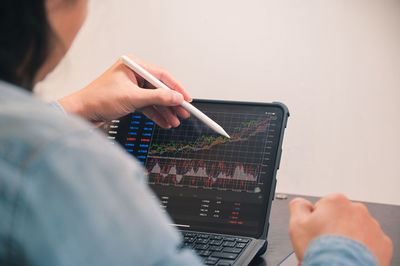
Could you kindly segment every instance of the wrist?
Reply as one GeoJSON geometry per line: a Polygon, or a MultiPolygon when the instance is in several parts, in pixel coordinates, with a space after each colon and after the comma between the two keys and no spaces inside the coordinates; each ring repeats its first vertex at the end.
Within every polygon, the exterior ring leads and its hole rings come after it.
{"type": "Polygon", "coordinates": [[[354,239],[340,235],[323,235],[314,239],[307,247],[302,264],[307,265],[369,265],[373,266],[378,265],[377,259],[373,253],[362,243],[354,239]]]}
{"type": "Polygon", "coordinates": [[[73,114],[81,117],[87,120],[87,116],[85,112],[84,104],[81,99],[83,97],[80,97],[80,93],[79,91],[72,94],[66,96],[56,101],[63,107],[63,109],[68,113],[73,114]]]}

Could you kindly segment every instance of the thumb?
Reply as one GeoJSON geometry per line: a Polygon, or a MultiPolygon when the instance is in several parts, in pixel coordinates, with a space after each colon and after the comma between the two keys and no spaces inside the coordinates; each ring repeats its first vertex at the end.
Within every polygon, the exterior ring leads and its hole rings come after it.
{"type": "Polygon", "coordinates": [[[172,106],[177,106],[182,104],[184,99],[182,94],[173,90],[170,90],[162,88],[157,88],[159,89],[142,89],[139,91],[137,106],[137,108],[140,108],[151,105],[172,106]]]}
{"type": "Polygon", "coordinates": [[[313,210],[313,204],[309,201],[302,198],[296,198],[291,201],[289,206],[290,216],[290,220],[295,220],[304,218],[308,216],[313,210]]]}

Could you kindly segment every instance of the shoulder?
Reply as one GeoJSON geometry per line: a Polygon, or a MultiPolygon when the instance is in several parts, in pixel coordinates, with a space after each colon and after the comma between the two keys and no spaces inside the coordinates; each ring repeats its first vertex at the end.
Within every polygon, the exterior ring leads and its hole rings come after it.
{"type": "Polygon", "coordinates": [[[28,158],[33,154],[56,139],[62,142],[62,137],[80,130],[87,130],[87,125],[75,119],[67,118],[47,105],[21,89],[5,83],[0,83],[0,141],[0,158],[6,161],[10,164],[16,164],[28,158]]]}
{"type": "Polygon", "coordinates": [[[83,180],[80,176],[85,175],[85,180],[90,183],[108,179],[104,176],[110,176],[116,171],[123,172],[126,177],[143,179],[144,175],[143,169],[117,145],[112,143],[105,138],[101,132],[97,132],[89,123],[77,117],[67,116],[51,107],[46,103],[37,99],[32,95],[21,90],[11,85],[0,82],[0,174],[2,181],[14,186],[13,190],[18,190],[19,186],[31,186],[38,187],[39,183],[61,182],[67,181],[77,184],[83,180]]]}
{"type": "Polygon", "coordinates": [[[72,116],[67,116],[47,104],[35,98],[34,96],[8,84],[0,83],[0,159],[16,167],[21,169],[25,168],[37,158],[46,159],[51,154],[62,152],[65,157],[73,156],[77,153],[100,153],[100,156],[105,156],[107,151],[122,160],[135,164],[133,159],[129,158],[123,151],[108,141],[100,132],[96,132],[90,124],[78,117],[72,116]]]}

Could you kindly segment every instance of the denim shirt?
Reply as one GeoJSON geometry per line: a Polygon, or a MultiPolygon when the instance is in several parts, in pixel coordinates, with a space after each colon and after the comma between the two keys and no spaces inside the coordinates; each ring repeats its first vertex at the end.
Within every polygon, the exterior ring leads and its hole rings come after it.
{"type": "MultiPolygon", "coordinates": [[[[90,125],[78,118],[64,114],[62,107],[54,103],[50,106],[36,99],[21,89],[0,81],[0,265],[48,265],[55,266],[120,265],[200,265],[201,261],[192,251],[180,248],[181,236],[175,229],[169,226],[171,220],[161,209],[157,200],[147,185],[144,169],[132,158],[116,145],[109,142],[102,134],[91,129],[90,125]]],[[[331,262],[335,258],[344,255],[342,261],[345,265],[355,265],[365,261],[367,265],[375,265],[376,261],[371,253],[359,243],[348,239],[322,237],[321,246],[312,244],[307,252],[303,265],[317,265],[312,262],[331,262]],[[330,253],[329,247],[346,245],[346,250],[337,249],[330,253]],[[354,256],[346,256],[351,250],[354,256]]]]}
{"type": "Polygon", "coordinates": [[[201,265],[200,259],[190,250],[180,249],[181,236],[175,229],[169,226],[171,220],[161,209],[158,202],[147,185],[143,168],[133,159],[117,146],[112,144],[100,132],[94,132],[88,124],[72,116],[67,116],[58,110],[41,102],[18,88],[0,81],[0,265],[22,265],[81,266],[140,265],[201,265]]]}

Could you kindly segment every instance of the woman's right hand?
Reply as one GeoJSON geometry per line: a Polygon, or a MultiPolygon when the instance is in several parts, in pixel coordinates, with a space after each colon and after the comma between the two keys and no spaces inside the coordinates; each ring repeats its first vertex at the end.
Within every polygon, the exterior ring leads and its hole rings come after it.
{"type": "Polygon", "coordinates": [[[119,60],[104,73],[94,81],[84,88],[57,101],[64,107],[67,112],[76,114],[92,122],[103,122],[118,118],[137,110],[142,112],[159,125],[164,128],[178,127],[180,123],[178,117],[187,118],[191,115],[180,106],[184,100],[190,102],[192,99],[183,87],[171,74],[159,67],[155,66],[133,57],[134,56],[128,56],[133,60],[139,64],[157,78],[168,86],[171,90],[154,87],[127,67],[119,60]]]}

